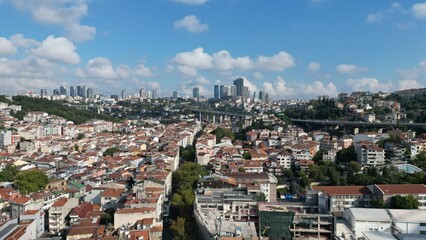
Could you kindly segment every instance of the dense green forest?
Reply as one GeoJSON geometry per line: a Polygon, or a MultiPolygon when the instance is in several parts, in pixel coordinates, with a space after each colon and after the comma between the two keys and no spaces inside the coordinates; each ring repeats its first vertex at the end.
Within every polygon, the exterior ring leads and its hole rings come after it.
{"type": "Polygon", "coordinates": [[[28,112],[33,111],[43,111],[53,115],[59,116],[64,118],[70,121],[72,121],[76,124],[80,124],[92,119],[97,119],[110,121],[117,122],[118,120],[114,118],[86,110],[80,109],[70,106],[66,105],[65,102],[59,101],[51,101],[47,99],[41,98],[32,98],[25,96],[14,96],[11,102],[3,96],[0,96],[0,102],[5,102],[11,104],[11,103],[22,106],[22,111],[17,112],[11,115],[21,120],[28,112]]]}

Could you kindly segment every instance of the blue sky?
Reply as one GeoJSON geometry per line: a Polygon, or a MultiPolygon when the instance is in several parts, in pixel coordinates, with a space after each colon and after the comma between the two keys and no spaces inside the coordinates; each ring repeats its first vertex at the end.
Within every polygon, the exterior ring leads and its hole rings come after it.
{"type": "Polygon", "coordinates": [[[182,96],[190,96],[193,87],[198,86],[202,95],[213,96],[213,84],[231,85],[233,79],[241,76],[247,79],[251,92],[265,90],[275,99],[298,98],[314,98],[319,95],[326,94],[333,96],[340,92],[365,91],[392,91],[410,88],[424,87],[426,83],[426,2],[412,1],[296,0],[174,0],[0,0],[0,94],[9,94],[31,90],[38,92],[40,88],[46,88],[50,91],[62,85],[67,86],[83,84],[94,88],[95,93],[118,94],[123,88],[129,94],[134,94],[142,87],[148,90],[157,90],[160,96],[171,96],[171,91],[177,91],[182,96]]]}

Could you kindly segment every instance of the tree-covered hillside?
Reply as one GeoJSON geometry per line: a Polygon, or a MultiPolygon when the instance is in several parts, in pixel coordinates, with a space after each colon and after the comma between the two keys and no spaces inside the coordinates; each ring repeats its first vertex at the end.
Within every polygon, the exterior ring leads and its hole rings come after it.
{"type": "MultiPolygon", "coordinates": [[[[28,112],[33,111],[43,111],[49,113],[50,115],[54,115],[62,117],[70,121],[72,121],[76,124],[80,124],[92,119],[97,119],[117,122],[119,120],[114,118],[101,114],[82,109],[80,109],[67,105],[61,101],[51,101],[47,99],[41,98],[32,98],[25,96],[13,96],[13,104],[22,106],[22,111],[17,112],[13,116],[19,118],[17,119],[22,119],[28,112]]],[[[0,96],[0,102],[6,102],[4,96],[0,96]]]]}

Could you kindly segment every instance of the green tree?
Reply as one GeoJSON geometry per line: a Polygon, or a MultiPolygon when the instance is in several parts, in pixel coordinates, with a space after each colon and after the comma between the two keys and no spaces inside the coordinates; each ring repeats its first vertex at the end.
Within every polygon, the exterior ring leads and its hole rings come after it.
{"type": "Polygon", "coordinates": [[[196,156],[194,147],[191,145],[190,145],[185,148],[181,147],[180,148],[180,155],[182,159],[182,160],[191,162],[195,162],[196,156]]]}
{"type": "Polygon", "coordinates": [[[245,172],[245,168],[243,167],[239,167],[238,170],[239,173],[244,173],[245,172]]]}
{"type": "Polygon", "coordinates": [[[391,203],[390,207],[394,209],[418,209],[419,207],[419,203],[417,199],[413,196],[412,195],[404,196],[396,195],[391,198],[391,203]]]}
{"type": "Polygon", "coordinates": [[[243,159],[250,160],[252,159],[252,157],[249,152],[245,151],[242,155],[243,159]]]}
{"type": "Polygon", "coordinates": [[[303,178],[302,176],[299,180],[299,185],[301,189],[305,189],[306,187],[310,186],[310,182],[311,183],[309,178],[305,176],[303,178]]]}
{"type": "Polygon", "coordinates": [[[85,136],[85,134],[83,133],[78,133],[77,136],[77,140],[80,140],[84,138],[85,136]]]}
{"type": "Polygon", "coordinates": [[[309,177],[314,181],[321,181],[323,177],[320,167],[317,165],[313,165],[309,166],[309,177]]]}
{"type": "Polygon", "coordinates": [[[104,151],[103,156],[113,156],[114,153],[120,150],[117,149],[119,148],[113,147],[112,148],[108,148],[108,149],[104,151]]]}
{"type": "Polygon", "coordinates": [[[106,209],[102,215],[101,215],[100,219],[100,223],[104,225],[113,224],[114,222],[114,216],[115,210],[113,209],[106,209]]]}
{"type": "Polygon", "coordinates": [[[349,147],[338,151],[336,157],[336,162],[339,163],[347,163],[352,161],[356,161],[356,156],[353,145],[349,147]]]}
{"type": "Polygon", "coordinates": [[[293,171],[292,173],[291,169],[283,169],[282,172],[284,177],[288,179],[294,178],[293,177],[293,171]]]}
{"type": "Polygon", "coordinates": [[[378,198],[372,200],[372,204],[373,208],[385,208],[385,204],[383,200],[381,199],[376,199],[378,198]]]}
{"type": "Polygon", "coordinates": [[[185,218],[179,217],[177,219],[172,221],[170,228],[172,230],[173,234],[173,238],[177,240],[184,240],[188,239],[185,230],[185,218]]]}
{"type": "Polygon", "coordinates": [[[349,183],[356,185],[368,185],[372,182],[370,177],[366,174],[364,173],[354,174],[353,178],[348,179],[349,183]]]}
{"type": "Polygon", "coordinates": [[[213,131],[211,133],[216,135],[216,139],[218,144],[221,140],[221,139],[225,137],[225,136],[233,140],[235,139],[235,137],[231,130],[222,128],[220,127],[218,127],[213,131]]]}
{"type": "Polygon", "coordinates": [[[265,202],[267,201],[266,196],[265,194],[261,192],[261,193],[256,194],[255,198],[256,202],[265,202]]]}
{"type": "Polygon", "coordinates": [[[19,170],[16,166],[12,165],[6,165],[4,169],[0,172],[0,181],[12,182],[14,181],[16,176],[18,175],[19,171],[19,170]]]}
{"type": "Polygon", "coordinates": [[[323,157],[324,151],[320,150],[318,151],[317,151],[313,158],[313,160],[315,163],[319,163],[317,162],[322,161],[323,157]]]}
{"type": "Polygon", "coordinates": [[[43,171],[39,170],[28,170],[30,171],[25,171],[21,172],[16,176],[15,181],[15,185],[20,192],[26,194],[34,192],[37,192],[41,190],[45,187],[48,182],[48,178],[46,174],[43,171]]]}

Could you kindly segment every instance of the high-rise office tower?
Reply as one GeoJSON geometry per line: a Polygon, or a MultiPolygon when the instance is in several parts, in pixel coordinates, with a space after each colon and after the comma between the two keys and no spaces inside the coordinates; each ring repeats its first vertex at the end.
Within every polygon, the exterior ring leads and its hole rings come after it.
{"type": "Polygon", "coordinates": [[[244,86],[243,89],[243,95],[241,96],[246,97],[248,98],[249,96],[249,91],[248,87],[244,86]]]}
{"type": "Polygon", "coordinates": [[[87,98],[87,91],[86,86],[83,85],[81,88],[81,97],[83,98],[87,98]]]}
{"type": "Polygon", "coordinates": [[[256,99],[256,91],[254,91],[253,94],[253,99],[256,99]]]}
{"type": "Polygon", "coordinates": [[[220,98],[221,99],[223,99],[225,96],[225,86],[224,85],[220,85],[219,89],[220,93],[219,92],[220,98]]]}
{"type": "Polygon", "coordinates": [[[244,80],[243,78],[238,78],[233,81],[233,83],[236,88],[236,96],[243,96],[244,80]]]}
{"type": "Polygon", "coordinates": [[[139,96],[142,100],[144,97],[144,88],[141,88],[139,92],[139,96]]]}
{"type": "Polygon", "coordinates": [[[54,89],[53,91],[53,95],[55,95],[59,96],[60,94],[60,90],[58,89],[54,89]]]}
{"type": "Polygon", "coordinates": [[[222,89],[224,89],[223,94],[223,98],[229,97],[232,96],[231,93],[231,88],[227,86],[226,86],[222,89]]]}
{"type": "Polygon", "coordinates": [[[214,85],[214,99],[216,100],[220,99],[220,89],[219,85],[214,85]]]}
{"type": "Polygon", "coordinates": [[[269,102],[269,94],[267,93],[265,93],[265,101],[268,102],[269,102]]]}
{"type": "Polygon", "coordinates": [[[93,99],[94,97],[94,93],[92,88],[87,88],[86,97],[90,99],[93,99]]]}
{"type": "Polygon", "coordinates": [[[264,92],[263,91],[259,91],[259,98],[260,100],[264,100],[264,92]]]}
{"type": "Polygon", "coordinates": [[[41,89],[40,94],[41,98],[46,97],[47,97],[47,89],[41,89]]]}
{"type": "Polygon", "coordinates": [[[152,99],[156,99],[157,97],[157,90],[153,90],[152,93],[152,99]]]}
{"type": "Polygon", "coordinates": [[[60,94],[60,95],[64,95],[67,96],[67,90],[64,86],[60,86],[59,90],[60,94]]]}
{"type": "Polygon", "coordinates": [[[199,87],[195,87],[194,89],[193,87],[193,98],[199,98],[199,87]]]}
{"type": "Polygon", "coordinates": [[[70,89],[70,95],[71,97],[75,97],[76,95],[75,89],[74,86],[71,86],[70,89]]]}
{"type": "Polygon", "coordinates": [[[178,96],[178,95],[177,91],[173,91],[173,95],[172,93],[173,98],[177,98],[178,96]]]}
{"type": "Polygon", "coordinates": [[[76,88],[76,95],[81,97],[82,93],[82,88],[79,84],[76,88]]]}
{"type": "Polygon", "coordinates": [[[232,85],[228,87],[229,91],[228,89],[228,96],[235,97],[237,96],[237,87],[233,85],[232,85]]]}
{"type": "Polygon", "coordinates": [[[122,90],[121,93],[121,99],[125,99],[126,95],[125,94],[125,90],[122,90]]]}

